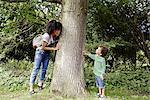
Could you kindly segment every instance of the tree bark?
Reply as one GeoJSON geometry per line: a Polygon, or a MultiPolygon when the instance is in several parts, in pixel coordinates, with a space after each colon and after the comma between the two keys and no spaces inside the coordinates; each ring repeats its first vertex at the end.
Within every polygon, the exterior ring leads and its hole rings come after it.
{"type": "Polygon", "coordinates": [[[82,52],[84,47],[85,38],[86,26],[87,6],[87,0],[65,0],[61,3],[63,3],[63,19],[62,17],[63,31],[62,36],[60,39],[59,44],[61,45],[61,49],[57,52],[54,69],[53,73],[53,77],[51,85],[51,88],[52,92],[62,94],[60,95],[67,96],[82,96],[86,94],[84,77],[83,68],[83,56],[82,52]]]}
{"type": "Polygon", "coordinates": [[[150,51],[148,45],[147,43],[146,45],[146,41],[144,39],[144,33],[142,33],[138,26],[137,17],[138,16],[135,16],[134,21],[132,24],[133,28],[132,26],[133,30],[134,31],[130,33],[132,34],[134,39],[138,46],[139,49],[140,47],[141,51],[142,49],[145,55],[149,61],[150,64],[150,51]]]}

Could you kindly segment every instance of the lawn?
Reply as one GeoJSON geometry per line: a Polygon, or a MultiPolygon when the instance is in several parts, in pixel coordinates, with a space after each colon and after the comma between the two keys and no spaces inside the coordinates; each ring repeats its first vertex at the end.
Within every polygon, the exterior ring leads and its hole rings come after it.
{"type": "MultiPolygon", "coordinates": [[[[97,97],[95,92],[91,92],[86,98],[82,97],[74,98],[60,97],[62,96],[55,95],[49,92],[49,89],[44,89],[42,92],[38,93],[38,92],[31,96],[32,95],[29,95],[27,90],[18,91],[12,92],[1,91],[0,94],[0,100],[100,100],[97,97]]],[[[127,91],[120,91],[122,90],[117,91],[113,90],[114,91],[107,92],[106,95],[107,95],[105,100],[150,100],[150,96],[142,96],[132,95],[128,95],[127,91]]]]}

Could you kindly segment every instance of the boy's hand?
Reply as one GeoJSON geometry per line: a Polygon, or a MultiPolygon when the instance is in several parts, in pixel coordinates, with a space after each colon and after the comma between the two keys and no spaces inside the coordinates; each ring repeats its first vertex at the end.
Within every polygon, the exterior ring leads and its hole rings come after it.
{"type": "Polygon", "coordinates": [[[83,55],[87,55],[89,54],[85,51],[83,51],[83,55]]]}
{"type": "Polygon", "coordinates": [[[103,81],[104,79],[103,75],[102,74],[100,77],[103,81]]]}

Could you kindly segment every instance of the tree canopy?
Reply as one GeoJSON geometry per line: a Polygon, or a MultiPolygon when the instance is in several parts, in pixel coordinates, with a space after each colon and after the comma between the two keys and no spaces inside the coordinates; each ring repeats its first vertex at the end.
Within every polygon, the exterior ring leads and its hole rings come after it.
{"type": "Polygon", "coordinates": [[[99,0],[93,1],[95,0],[90,0],[89,11],[88,25],[88,29],[87,42],[89,43],[94,41],[96,42],[101,41],[105,41],[109,42],[109,46],[114,47],[116,52],[117,48],[123,51],[116,55],[121,55],[126,56],[122,54],[128,53],[125,55],[130,57],[128,58],[132,58],[134,55],[132,54],[136,54],[136,51],[141,50],[143,50],[145,54],[145,55],[148,59],[150,58],[149,53],[150,48],[149,44],[150,36],[150,32],[149,25],[150,21],[148,20],[149,12],[148,1],[132,0],[123,0],[119,1],[115,0],[108,1],[110,0],[99,0]],[[130,52],[132,52],[131,54],[130,56],[130,52]]]}

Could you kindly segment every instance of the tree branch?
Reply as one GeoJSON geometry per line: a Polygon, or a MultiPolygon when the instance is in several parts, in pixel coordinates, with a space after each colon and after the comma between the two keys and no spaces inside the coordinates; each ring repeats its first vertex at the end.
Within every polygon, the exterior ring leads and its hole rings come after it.
{"type": "Polygon", "coordinates": [[[54,3],[62,4],[62,0],[41,0],[44,1],[54,3]]]}
{"type": "MultiPolygon", "coordinates": [[[[55,3],[62,4],[62,0],[42,0],[42,2],[46,1],[47,2],[55,3]]],[[[0,0],[2,1],[11,2],[9,3],[16,2],[26,2],[30,0],[0,0]]]]}
{"type": "Polygon", "coordinates": [[[0,1],[11,2],[9,3],[16,2],[27,2],[29,0],[2,0],[0,1]]]}

